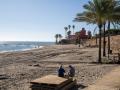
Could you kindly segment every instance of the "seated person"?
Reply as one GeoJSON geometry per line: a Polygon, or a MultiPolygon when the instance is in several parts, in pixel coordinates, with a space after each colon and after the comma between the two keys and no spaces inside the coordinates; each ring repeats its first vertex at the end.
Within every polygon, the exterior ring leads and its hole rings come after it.
{"type": "Polygon", "coordinates": [[[74,77],[75,75],[75,68],[71,65],[69,65],[69,69],[68,76],[70,77],[74,77]]]}
{"type": "Polygon", "coordinates": [[[64,77],[65,70],[64,69],[62,66],[63,65],[61,65],[58,71],[58,76],[60,77],[64,77]]]}

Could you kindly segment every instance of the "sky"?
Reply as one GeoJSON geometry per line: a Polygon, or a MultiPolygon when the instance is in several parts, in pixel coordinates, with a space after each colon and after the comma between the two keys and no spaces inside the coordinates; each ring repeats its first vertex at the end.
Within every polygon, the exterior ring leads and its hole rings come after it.
{"type": "Polygon", "coordinates": [[[79,31],[84,26],[87,31],[89,30],[93,30],[94,26],[92,25],[88,25],[85,23],[72,22],[78,12],[83,12],[83,5],[89,2],[87,1],[89,0],[0,0],[0,41],[45,41],[55,41],[55,34],[62,34],[62,36],[65,36],[65,32],[64,27],[70,25],[74,25],[76,26],[75,31],[79,31]]]}

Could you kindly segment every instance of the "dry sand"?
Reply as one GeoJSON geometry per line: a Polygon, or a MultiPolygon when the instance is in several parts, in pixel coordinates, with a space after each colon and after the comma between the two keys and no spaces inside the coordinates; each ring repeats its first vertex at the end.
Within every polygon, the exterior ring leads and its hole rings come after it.
{"type": "Polygon", "coordinates": [[[102,79],[98,79],[95,83],[96,84],[91,85],[87,88],[84,90],[120,90],[120,66],[116,68],[109,73],[104,76],[103,77],[102,79]]]}
{"type": "Polygon", "coordinates": [[[76,71],[76,75],[75,78],[76,78],[78,83],[81,84],[81,88],[84,88],[84,86],[88,86],[94,84],[96,80],[101,78],[106,74],[108,73],[116,67],[119,65],[113,64],[100,64],[94,63],[92,62],[97,62],[98,48],[85,48],[81,47],[80,49],[77,45],[60,45],[56,46],[53,46],[45,47],[38,49],[20,52],[5,53],[1,53],[0,56],[0,90],[31,90],[30,87],[30,81],[43,76],[46,75],[51,74],[56,75],[57,73],[58,68],[62,63],[64,66],[67,74],[68,69],[68,65],[71,64],[75,67],[76,71]]]}

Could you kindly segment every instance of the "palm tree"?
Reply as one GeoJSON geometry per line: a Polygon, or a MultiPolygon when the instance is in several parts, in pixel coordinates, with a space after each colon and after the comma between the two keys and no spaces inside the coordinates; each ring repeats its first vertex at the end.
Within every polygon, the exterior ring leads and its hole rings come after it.
{"type": "Polygon", "coordinates": [[[71,31],[68,31],[67,34],[68,36],[71,35],[71,31]]]}
{"type": "MultiPolygon", "coordinates": [[[[108,57],[109,59],[110,49],[110,33],[109,32],[110,28],[110,24],[113,24],[115,27],[116,22],[117,24],[120,23],[120,1],[118,0],[104,0],[106,1],[106,5],[103,7],[107,8],[106,17],[105,16],[107,23],[108,21],[108,57]]],[[[103,54],[104,56],[105,52],[105,50],[103,54]]],[[[104,43],[105,43],[105,42],[104,41],[104,43]]]]}
{"type": "Polygon", "coordinates": [[[59,34],[57,34],[55,35],[56,43],[57,44],[58,44],[58,40],[59,34]]]}
{"type": "Polygon", "coordinates": [[[64,27],[65,31],[65,38],[67,38],[67,33],[68,27],[64,27]]]}
{"type": "MultiPolygon", "coordinates": [[[[99,58],[98,60],[101,64],[101,31],[102,27],[106,21],[111,21],[116,22],[116,19],[118,23],[119,22],[118,20],[120,17],[119,18],[120,9],[117,8],[118,12],[117,10],[117,13],[115,13],[115,9],[113,12],[113,4],[115,3],[115,0],[92,0],[94,1],[89,1],[88,4],[84,5],[84,8],[87,10],[82,13],[76,15],[78,16],[74,19],[77,21],[81,21],[80,22],[84,21],[90,24],[90,23],[97,24],[99,28],[99,58]],[[112,10],[112,14],[111,12],[112,10]],[[116,16],[118,17],[115,17],[116,16]]],[[[114,5],[115,8],[117,6],[115,5],[114,5]]]]}
{"type": "Polygon", "coordinates": [[[86,3],[83,7],[84,7],[86,11],[82,12],[84,13],[77,14],[77,18],[74,20],[82,22],[83,21],[89,23],[97,24],[99,29],[99,52],[98,55],[99,53],[98,57],[99,55],[98,62],[101,63],[101,36],[102,26],[105,19],[104,18],[105,13],[104,15],[105,11],[106,12],[104,8],[103,10],[102,4],[102,0],[92,0],[94,1],[89,1],[87,5],[86,3]]]}
{"type": "Polygon", "coordinates": [[[60,34],[58,34],[59,39],[59,43],[61,43],[62,35],[60,34]]]}
{"type": "Polygon", "coordinates": [[[118,25],[120,22],[120,1],[118,0],[119,1],[115,0],[109,0],[109,4],[110,2],[108,12],[110,13],[107,13],[107,17],[106,17],[108,21],[108,57],[109,59],[110,49],[110,32],[109,34],[110,26],[111,22],[113,25],[117,23],[118,25]]]}
{"type": "Polygon", "coordinates": [[[71,29],[70,31],[71,25],[68,25],[68,27],[69,31],[67,32],[68,38],[69,40],[69,36],[71,35],[71,29]]]}
{"type": "MultiPolygon", "coordinates": [[[[103,6],[106,10],[106,13],[105,18],[107,22],[108,20],[108,29],[109,31],[110,29],[110,23],[111,23],[115,26],[116,23],[120,21],[120,11],[119,13],[120,9],[120,1],[114,0],[104,0],[104,2],[105,2],[103,6]]],[[[106,46],[105,33],[105,28],[106,22],[104,22],[103,26],[104,24],[104,32],[103,45],[103,56],[106,56],[106,46]]],[[[110,35],[108,30],[108,58],[109,57],[110,49],[110,35]]]]}
{"type": "Polygon", "coordinates": [[[74,34],[75,25],[72,26],[73,30],[73,36],[74,34]]]}
{"type": "Polygon", "coordinates": [[[68,28],[70,32],[71,25],[68,25],[68,28]]]}

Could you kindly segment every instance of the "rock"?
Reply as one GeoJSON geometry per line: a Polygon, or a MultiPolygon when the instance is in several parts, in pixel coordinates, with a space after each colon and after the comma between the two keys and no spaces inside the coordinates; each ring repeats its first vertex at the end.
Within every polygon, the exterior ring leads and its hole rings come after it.
{"type": "Polygon", "coordinates": [[[41,66],[39,64],[36,64],[32,66],[39,67],[41,66]]]}

